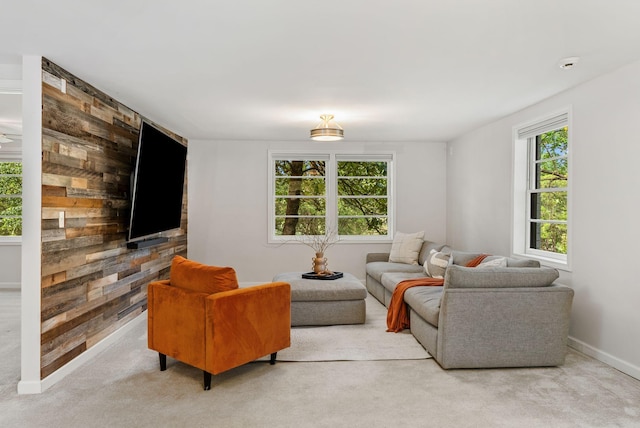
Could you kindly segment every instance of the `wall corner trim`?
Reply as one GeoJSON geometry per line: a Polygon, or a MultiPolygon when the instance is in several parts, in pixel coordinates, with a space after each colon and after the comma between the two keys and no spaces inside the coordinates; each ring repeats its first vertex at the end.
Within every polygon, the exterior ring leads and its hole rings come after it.
{"type": "Polygon", "coordinates": [[[19,381],[17,388],[17,392],[21,395],[32,394],[38,394],[42,392],[42,381],[19,381]]]}

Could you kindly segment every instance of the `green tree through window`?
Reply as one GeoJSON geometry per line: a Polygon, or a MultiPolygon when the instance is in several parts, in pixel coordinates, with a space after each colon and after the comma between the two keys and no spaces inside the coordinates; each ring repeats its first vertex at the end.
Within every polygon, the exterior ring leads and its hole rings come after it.
{"type": "Polygon", "coordinates": [[[338,169],[338,229],[339,235],[386,235],[388,230],[388,195],[387,162],[361,161],[340,161],[337,163],[338,169]]]}
{"type": "Polygon", "coordinates": [[[321,235],[325,233],[326,199],[325,162],[318,160],[276,160],[275,165],[275,229],[277,235],[321,235]]]}
{"type": "Polygon", "coordinates": [[[22,164],[19,162],[8,162],[0,161],[0,236],[21,236],[22,232],[22,164]]]}
{"type": "Polygon", "coordinates": [[[530,242],[530,248],[562,254],[567,254],[567,217],[568,207],[567,203],[568,193],[567,189],[568,181],[568,127],[558,129],[535,136],[533,151],[532,176],[530,190],[531,205],[530,242]]]}

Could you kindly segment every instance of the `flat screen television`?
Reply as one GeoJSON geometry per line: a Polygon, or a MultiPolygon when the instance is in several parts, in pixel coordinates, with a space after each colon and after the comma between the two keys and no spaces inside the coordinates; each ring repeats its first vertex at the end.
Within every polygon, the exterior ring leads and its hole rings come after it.
{"type": "Polygon", "coordinates": [[[186,163],[187,147],[175,139],[143,120],[140,128],[138,149],[136,165],[133,177],[130,223],[128,233],[128,239],[130,243],[160,236],[160,232],[164,232],[180,227],[181,222],[183,194],[186,163]]]}

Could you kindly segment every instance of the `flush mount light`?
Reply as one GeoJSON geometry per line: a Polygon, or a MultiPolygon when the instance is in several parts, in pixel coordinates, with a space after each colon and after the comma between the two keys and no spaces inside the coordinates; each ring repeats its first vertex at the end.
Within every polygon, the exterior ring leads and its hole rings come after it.
{"type": "Polygon", "coordinates": [[[559,66],[562,69],[570,69],[572,68],[579,62],[580,58],[578,57],[566,57],[568,58],[564,58],[560,61],[559,66]]]}
{"type": "Polygon", "coordinates": [[[340,140],[344,138],[344,132],[342,128],[333,120],[334,116],[329,114],[325,114],[320,116],[322,122],[318,124],[315,128],[310,131],[310,136],[312,140],[317,141],[336,141],[340,140]]]}

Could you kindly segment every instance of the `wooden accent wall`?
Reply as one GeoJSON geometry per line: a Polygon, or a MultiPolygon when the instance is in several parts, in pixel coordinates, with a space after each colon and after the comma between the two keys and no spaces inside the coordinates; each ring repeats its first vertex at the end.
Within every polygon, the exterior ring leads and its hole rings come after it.
{"type": "MultiPolygon", "coordinates": [[[[143,312],[147,305],[147,284],[153,280],[167,278],[172,257],[177,254],[186,256],[187,235],[186,182],[181,231],[171,234],[169,242],[155,247],[135,250],[126,248],[126,232],[128,227],[130,203],[130,180],[135,164],[141,119],[140,115],[49,61],[43,58],[42,217],[42,247],[41,378],[44,378],[143,312]],[[64,227],[59,227],[59,214],[64,213],[64,227]]],[[[186,145],[188,141],[164,129],[186,145]]]]}

